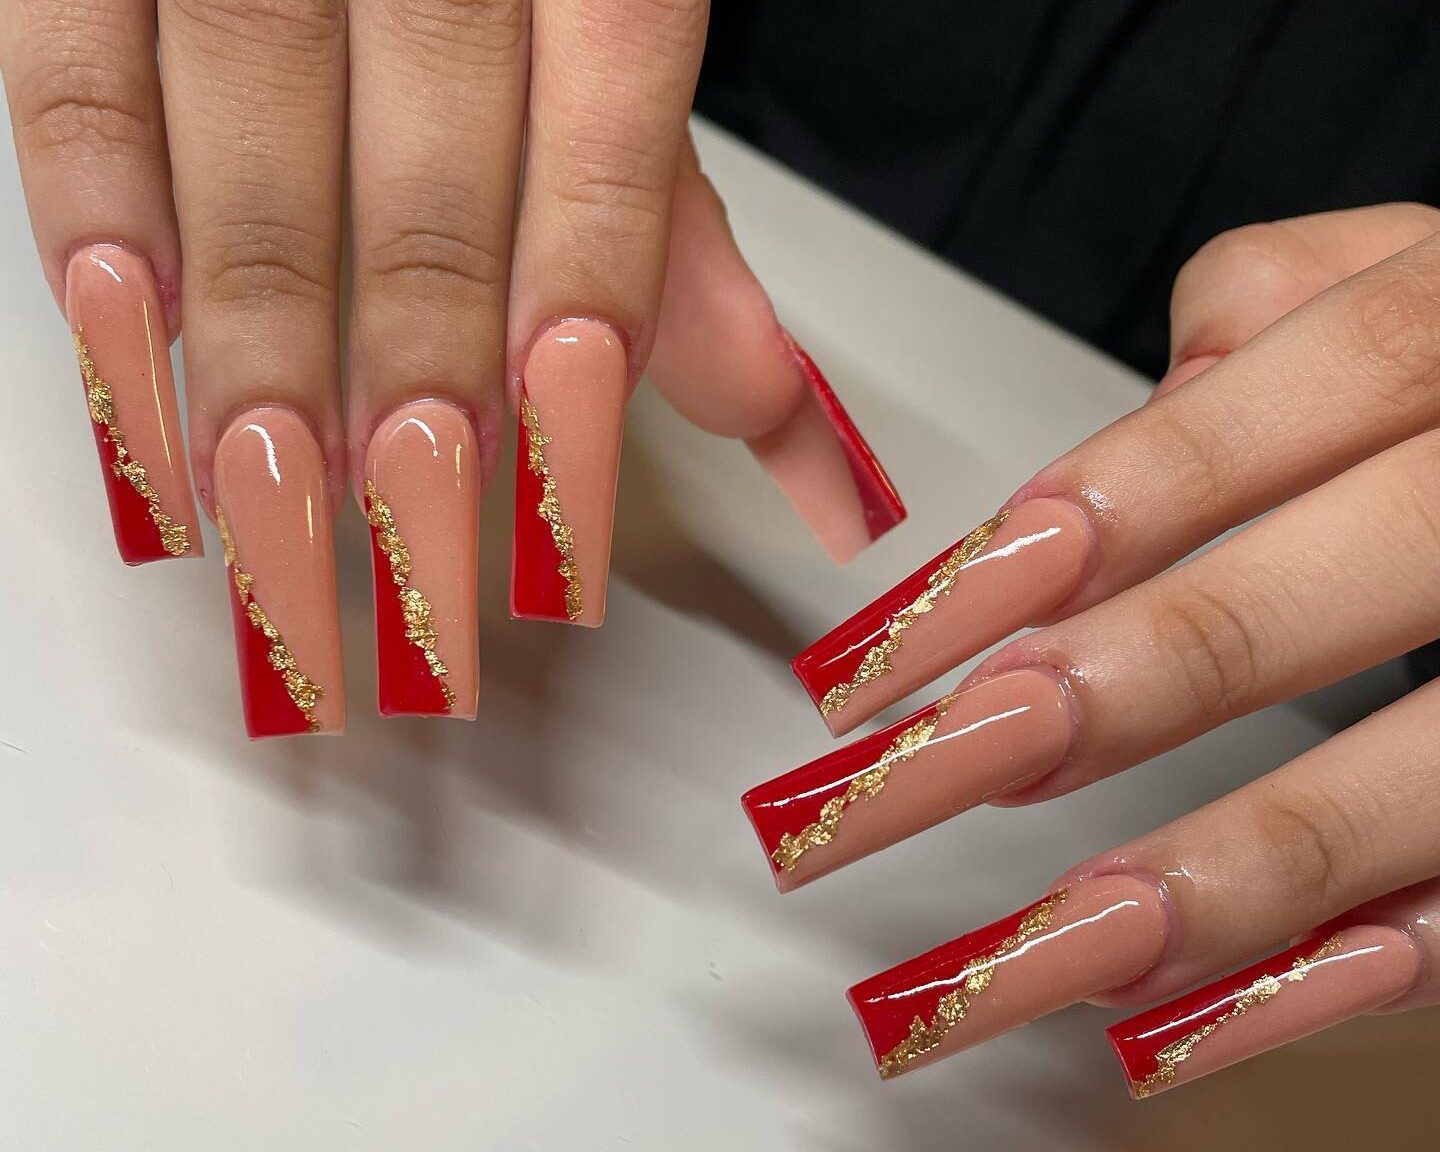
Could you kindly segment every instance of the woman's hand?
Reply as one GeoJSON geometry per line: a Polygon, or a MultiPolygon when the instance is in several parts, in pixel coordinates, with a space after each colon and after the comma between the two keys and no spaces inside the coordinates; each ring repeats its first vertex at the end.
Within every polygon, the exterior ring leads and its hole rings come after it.
{"type": "MultiPolygon", "coordinates": [[[[1174,365],[1152,403],[1100,432],[1030,480],[993,519],[798,657],[794,667],[835,733],[844,732],[1026,623],[1053,622],[999,650],[938,704],[748,793],[744,801],[784,891],[984,801],[1016,806],[1052,798],[1151,758],[1233,718],[1333,682],[1440,636],[1440,211],[1395,204],[1244,229],[1207,244],[1178,277],[1172,311],[1174,365]],[[1180,567],[1173,562],[1265,512],[1267,516],[1180,567]]],[[[1236,793],[1068,873],[1036,904],[858,985],[850,992],[883,1076],[906,1071],[1081,999],[1135,1007],[1164,999],[1262,952],[1304,938],[1281,954],[1118,1025],[1110,1033],[1137,1096],[1160,1090],[1356,1014],[1440,1002],[1440,684],[1430,685],[1236,793]]]]}
{"type": "Polygon", "coordinates": [[[700,174],[685,128],[708,20],[704,0],[132,0],[11,0],[0,15],[0,57],[31,216],[45,272],[74,332],[120,553],[131,564],[202,551],[167,352],[184,316],[190,459],[203,507],[217,519],[224,545],[250,734],[341,730],[345,713],[331,539],[331,516],[348,482],[373,526],[382,712],[475,715],[477,678],[475,589],[477,505],[495,468],[506,400],[519,417],[512,612],[594,626],[603,620],[623,408],[651,353],[657,383],[696,424],[748,442],[837,559],[846,559],[904,516],[894,489],[818,373],[785,333],[730,237],[720,202],[700,174]],[[349,200],[350,261],[342,271],[342,201],[349,200]],[[340,312],[348,275],[348,336],[342,347],[340,312]],[[342,364],[348,365],[349,403],[341,413],[342,364]]]}

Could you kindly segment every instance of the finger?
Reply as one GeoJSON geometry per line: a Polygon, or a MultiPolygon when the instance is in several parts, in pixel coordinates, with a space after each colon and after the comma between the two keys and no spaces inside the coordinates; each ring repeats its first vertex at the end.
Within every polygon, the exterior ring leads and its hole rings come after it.
{"type": "Polygon", "coordinates": [[[15,0],[0,16],[0,53],[20,167],[42,266],[72,328],[118,550],[126,564],[202,554],[167,347],[179,324],[174,299],[180,268],[156,56],[154,5],[143,0],[15,0]]]}
{"type": "Polygon", "coordinates": [[[1406,1011],[1440,1002],[1440,881],[1430,880],[1360,906],[1274,955],[1109,1027],[1106,1034],[1124,1071],[1132,1095],[1139,1099],[1193,1080],[1367,1013],[1406,1011]]]}
{"type": "Polygon", "coordinates": [[[528,64],[528,5],[521,0],[458,4],[450,0],[352,0],[349,9],[351,53],[352,287],[349,342],[350,434],[374,541],[379,706],[382,713],[475,716],[478,681],[476,557],[479,500],[495,462],[503,400],[506,298],[528,64]]]}
{"type": "MultiPolygon", "coordinates": [[[[1137,1005],[1174,992],[1378,896],[1440,873],[1440,794],[1435,773],[1440,759],[1440,731],[1434,723],[1440,692],[1440,684],[1419,691],[1242,790],[1074,870],[1036,905],[866,981],[851,993],[881,1068],[901,1071],[957,1051],[1081,999],[1137,1005]]],[[[1406,968],[1394,964],[1386,999],[1404,994],[1406,968]]]]}
{"type": "Polygon", "coordinates": [[[527,153],[511,302],[510,345],[516,352],[520,422],[511,606],[513,615],[599,626],[604,617],[615,490],[625,400],[650,351],[664,275],[676,167],[701,54],[708,4],[703,0],[538,0],[535,11],[527,153]]]}
{"type": "Polygon", "coordinates": [[[1409,247],[1440,229],[1440,211],[1421,204],[1390,204],[1326,213],[1243,227],[1222,234],[1199,249],[1178,273],[1171,295],[1170,367],[1151,398],[1158,398],[1205,370],[1290,311],[1338,282],[1409,247]]]}
{"type": "Polygon", "coordinates": [[[333,499],[344,474],[345,451],[338,402],[337,295],[341,158],[346,74],[344,10],[337,0],[308,0],[280,5],[231,0],[161,0],[160,35],[179,216],[187,269],[183,295],[192,452],[198,479],[223,527],[248,729],[253,736],[343,729],[344,705],[331,533],[333,499]]]}
{"type": "Polygon", "coordinates": [[[744,260],[731,233],[721,199],[700,170],[693,144],[686,138],[677,175],[668,265],[655,345],[648,365],[648,377],[689,421],[714,434],[743,439],[836,563],[845,563],[905,518],[905,509],[890,479],[818,368],[777,321],[770,299],[744,260]]]}
{"type": "Polygon", "coordinates": [[[1102,430],[1026,485],[979,534],[994,536],[957,574],[948,570],[968,550],[962,545],[942,555],[796,658],[795,670],[835,731],[844,731],[1023,625],[1070,615],[1158,572],[1223,532],[1431,426],[1440,418],[1440,390],[1429,385],[1440,361],[1440,239],[1434,236],[1344,282],[1279,320],[1207,372],[1205,388],[1184,388],[1102,430]],[[914,598],[933,581],[944,588],[925,605],[914,598]],[[1005,552],[1021,526],[1033,545],[1005,552]]]}

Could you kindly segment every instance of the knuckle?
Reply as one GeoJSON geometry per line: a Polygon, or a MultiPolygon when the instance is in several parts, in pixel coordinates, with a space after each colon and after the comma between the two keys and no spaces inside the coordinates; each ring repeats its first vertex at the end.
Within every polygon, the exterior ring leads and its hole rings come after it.
{"type": "Polygon", "coordinates": [[[507,255],[497,247],[478,240],[464,229],[404,225],[396,228],[365,254],[360,272],[383,293],[408,297],[420,295],[458,294],[487,301],[503,300],[508,284],[509,267],[507,255]]]}
{"type": "Polygon", "coordinates": [[[1151,451],[1172,482],[1185,492],[1193,494],[1198,509],[1203,511],[1208,503],[1223,501],[1235,469],[1237,451],[1243,451],[1245,446],[1236,447],[1246,436],[1245,426],[1237,419],[1223,429],[1198,418],[1192,409],[1181,406],[1153,406],[1145,413],[1147,435],[1151,451]]]}
{"type": "Polygon", "coordinates": [[[493,64],[516,58],[528,32],[525,0],[391,0],[391,10],[397,30],[426,45],[458,45],[470,50],[481,50],[493,64]]]}
{"type": "Polygon", "coordinates": [[[581,0],[579,18],[580,24],[596,42],[622,48],[661,52],[669,55],[683,54],[696,48],[702,41],[708,17],[709,0],[581,0]]]}
{"type": "Polygon", "coordinates": [[[206,298],[215,305],[251,305],[272,298],[329,305],[333,301],[335,273],[330,243],[326,238],[293,225],[256,221],[211,227],[207,249],[197,262],[196,272],[206,298]]]}
{"type": "Polygon", "coordinates": [[[1248,611],[1239,605],[1239,599],[1194,586],[1182,594],[1164,597],[1155,610],[1151,623],[1152,633],[1163,654],[1179,669],[1198,715],[1210,723],[1247,711],[1262,689],[1260,642],[1248,611]]]}
{"type": "Polygon", "coordinates": [[[202,43],[217,51],[230,52],[236,43],[247,46],[246,58],[258,51],[260,59],[275,61],[276,55],[300,50],[309,55],[316,51],[333,52],[341,41],[344,27],[344,0],[168,0],[174,11],[183,18],[202,43]]]}
{"type": "Polygon", "coordinates": [[[561,176],[557,177],[554,195],[563,212],[573,220],[582,220],[588,231],[600,230],[611,240],[649,234],[657,228],[665,210],[653,158],[647,150],[596,134],[570,141],[561,176]]]}
{"type": "Polygon", "coordinates": [[[1246,225],[1218,234],[1200,247],[1180,269],[1174,284],[1174,299],[1185,299],[1197,285],[1230,282],[1252,281],[1257,277],[1291,277],[1290,264],[1294,244],[1292,235],[1280,224],[1267,222],[1246,225]]]}
{"type": "Polygon", "coordinates": [[[1323,788],[1308,788],[1302,792],[1274,787],[1264,796],[1255,815],[1257,840],[1278,857],[1278,880],[1290,888],[1293,899],[1306,909],[1332,910],[1351,905],[1371,888],[1376,846],[1366,829],[1374,826],[1373,800],[1360,789],[1349,789],[1342,802],[1323,788]]]}
{"type": "Polygon", "coordinates": [[[28,150],[43,152],[78,150],[99,155],[157,146],[157,126],[144,103],[143,96],[120,74],[97,64],[62,64],[38,68],[15,92],[15,130],[28,150]]]}
{"type": "Polygon", "coordinates": [[[1440,245],[1434,237],[1361,274],[1352,281],[1353,290],[1341,311],[1347,347],[1374,379],[1380,398],[1408,408],[1430,390],[1440,372],[1440,245]]]}

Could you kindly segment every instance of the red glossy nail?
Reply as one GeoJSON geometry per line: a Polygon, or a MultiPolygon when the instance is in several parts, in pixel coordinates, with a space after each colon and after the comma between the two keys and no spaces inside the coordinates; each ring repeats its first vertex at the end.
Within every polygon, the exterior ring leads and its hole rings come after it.
{"type": "Polygon", "coordinates": [[[1404,994],[1418,978],[1422,961],[1415,943],[1401,930],[1360,925],[1337,933],[1314,937],[1234,973],[1110,1027],[1106,1033],[1128,1079],[1131,1094],[1138,1099],[1163,1091],[1380,1007],[1404,994]]]}
{"type": "Polygon", "coordinates": [[[1068,694],[1055,676],[1027,669],[1001,675],[949,696],[880,731],[747,792],[741,800],[769,859],[778,889],[789,890],[982,803],[989,796],[1053,770],[1063,758],[1071,740],[1073,725],[1068,694]]]}
{"type": "Polygon", "coordinates": [[[843,734],[895,702],[1060,604],[1074,589],[1086,569],[1092,546],[1088,523],[1081,509],[1063,499],[1033,499],[986,522],[796,657],[791,666],[834,734],[843,734]]]}

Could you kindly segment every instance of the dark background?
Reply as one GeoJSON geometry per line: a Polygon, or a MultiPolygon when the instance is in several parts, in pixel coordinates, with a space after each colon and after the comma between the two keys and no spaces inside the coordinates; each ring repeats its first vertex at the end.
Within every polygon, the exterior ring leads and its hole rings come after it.
{"type": "Polygon", "coordinates": [[[696,106],[703,114],[923,245],[1153,377],[1165,370],[1169,285],[1184,259],[1208,238],[1238,224],[1398,199],[1440,203],[1440,8],[1438,0],[900,0],[714,0],[711,33],[696,106]]]}

